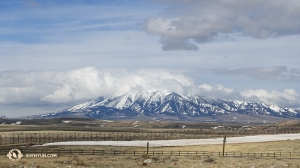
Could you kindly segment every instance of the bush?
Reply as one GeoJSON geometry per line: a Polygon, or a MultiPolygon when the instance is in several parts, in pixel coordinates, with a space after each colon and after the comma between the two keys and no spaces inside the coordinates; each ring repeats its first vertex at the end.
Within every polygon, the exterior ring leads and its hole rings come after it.
{"type": "Polygon", "coordinates": [[[215,161],[215,159],[211,158],[207,158],[209,159],[205,159],[204,162],[211,163],[215,161]]]}
{"type": "Polygon", "coordinates": [[[140,156],[145,159],[149,159],[151,157],[147,154],[144,154],[140,156]]]}

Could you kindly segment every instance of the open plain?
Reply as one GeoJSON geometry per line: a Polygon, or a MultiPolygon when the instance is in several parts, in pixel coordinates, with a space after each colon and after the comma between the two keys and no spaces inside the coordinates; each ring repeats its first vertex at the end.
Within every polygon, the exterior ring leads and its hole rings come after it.
{"type": "MultiPolygon", "coordinates": [[[[219,168],[236,167],[274,167],[300,167],[300,140],[296,139],[289,139],[278,141],[267,142],[229,143],[225,144],[225,157],[222,156],[223,147],[222,143],[214,144],[203,144],[187,146],[176,146],[171,144],[166,146],[157,147],[151,146],[150,140],[169,138],[168,136],[163,137],[161,133],[169,133],[166,135],[180,134],[174,137],[194,136],[193,134],[200,130],[206,134],[203,138],[221,138],[227,134],[232,134],[227,138],[234,137],[240,137],[252,135],[272,135],[280,133],[285,133],[294,134],[299,133],[299,121],[287,121],[275,124],[265,125],[250,124],[246,125],[233,123],[195,123],[173,122],[161,122],[155,121],[151,122],[141,121],[116,121],[81,119],[51,119],[53,120],[26,121],[22,121],[23,124],[19,125],[4,124],[0,125],[1,131],[1,157],[0,167],[54,167],[162,167],[215,167],[219,168]],[[89,135],[94,139],[99,132],[112,136],[117,141],[116,134],[111,133],[118,132],[118,136],[124,135],[122,132],[132,133],[132,135],[127,134],[127,138],[137,135],[143,134],[145,145],[144,147],[134,146],[93,145],[73,146],[34,146],[55,141],[51,136],[62,135],[89,135]],[[64,153],[60,153],[57,158],[29,158],[24,156],[19,162],[13,162],[8,159],[6,155],[10,149],[19,149],[25,153],[39,153],[54,153],[58,151],[71,151],[64,153]],[[32,141],[28,141],[34,137],[23,138],[27,135],[38,135],[44,140],[32,141]],[[148,139],[150,142],[150,146],[147,153],[146,143],[148,139]],[[23,135],[18,137],[11,137],[16,135],[23,135]],[[48,135],[46,138],[40,135],[48,135]],[[169,134],[172,130],[174,134],[169,134]]],[[[62,141],[62,139],[56,139],[56,141],[62,141]]],[[[77,139],[71,139],[72,142],[77,139]]]]}

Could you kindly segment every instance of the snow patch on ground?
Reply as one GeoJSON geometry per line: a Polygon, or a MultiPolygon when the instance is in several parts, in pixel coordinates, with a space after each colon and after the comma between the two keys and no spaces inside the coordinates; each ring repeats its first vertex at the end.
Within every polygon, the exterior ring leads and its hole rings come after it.
{"type": "MultiPolygon", "coordinates": [[[[48,143],[41,145],[34,145],[37,146],[55,146],[76,145],[102,145],[109,146],[107,145],[116,146],[133,146],[142,147],[146,146],[147,142],[149,142],[151,148],[152,147],[174,146],[186,146],[197,145],[218,144],[222,144],[223,142],[223,138],[217,138],[215,139],[190,139],[168,140],[149,140],[127,141],[80,141],[62,142],[48,143]]],[[[259,135],[255,136],[235,137],[230,137],[226,139],[226,143],[240,143],[261,142],[276,141],[289,140],[293,140],[300,139],[300,134],[279,134],[275,135],[259,135]]]]}

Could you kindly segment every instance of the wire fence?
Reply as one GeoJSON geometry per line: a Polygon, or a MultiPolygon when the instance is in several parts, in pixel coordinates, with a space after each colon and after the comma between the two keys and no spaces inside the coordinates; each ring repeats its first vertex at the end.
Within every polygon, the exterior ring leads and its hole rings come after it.
{"type": "MultiPolygon", "coordinates": [[[[146,151],[136,150],[125,151],[117,150],[98,150],[90,149],[92,150],[80,149],[32,149],[28,148],[26,149],[22,149],[20,150],[24,156],[28,155],[41,154],[57,154],[58,156],[71,155],[99,155],[120,156],[124,156],[128,155],[133,156],[140,156],[145,155],[154,156],[158,155],[165,156],[196,156],[223,157],[223,153],[221,152],[198,151],[172,151],[156,150],[148,151],[148,154],[146,151]]],[[[300,159],[300,152],[262,152],[258,153],[228,152],[224,152],[224,157],[238,157],[243,158],[241,157],[262,158],[274,158],[274,159],[278,158],[285,159],[283,158],[290,159],[300,159]]],[[[11,149],[0,149],[0,155],[6,155],[9,151],[11,149]]]]}
{"type": "Polygon", "coordinates": [[[0,133],[0,145],[7,144],[20,144],[22,143],[37,144],[54,142],[75,141],[122,141],[145,140],[164,140],[187,139],[199,139],[216,138],[220,138],[225,135],[228,137],[246,136],[251,135],[264,135],[268,134],[289,133],[300,133],[300,129],[295,127],[291,127],[290,129],[274,129],[276,130],[266,129],[237,130],[213,130],[209,129],[189,130],[162,131],[154,132],[55,132],[49,133],[45,132],[31,133],[22,132],[4,133],[6,132],[0,133]]]}

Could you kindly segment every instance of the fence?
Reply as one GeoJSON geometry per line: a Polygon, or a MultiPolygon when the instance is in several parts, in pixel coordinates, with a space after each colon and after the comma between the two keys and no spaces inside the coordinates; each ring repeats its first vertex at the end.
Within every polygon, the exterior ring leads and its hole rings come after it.
{"type": "Polygon", "coordinates": [[[147,132],[68,132],[42,133],[44,132],[34,133],[19,132],[9,133],[0,133],[0,144],[18,144],[22,143],[37,144],[54,142],[73,141],[121,141],[144,140],[163,140],[186,139],[197,139],[216,138],[220,138],[225,135],[228,137],[252,135],[265,134],[290,133],[300,133],[300,129],[295,129],[279,130],[275,131],[266,129],[252,130],[219,130],[201,129],[199,130],[183,130],[169,131],[147,132]]]}
{"type": "MultiPolygon", "coordinates": [[[[139,156],[147,154],[147,152],[145,151],[140,151],[136,150],[128,151],[112,150],[108,151],[104,150],[95,150],[73,149],[32,149],[26,148],[28,149],[22,149],[21,151],[23,155],[30,154],[58,154],[58,156],[69,155],[100,155],[121,156],[128,155],[135,156],[139,156]]],[[[300,152],[270,152],[252,153],[230,152],[225,152],[223,157],[240,157],[263,158],[277,158],[296,159],[300,159],[300,152]]],[[[195,151],[169,151],[157,150],[153,150],[148,152],[148,155],[151,156],[159,155],[166,156],[195,156],[195,155],[199,156],[222,157],[222,152],[195,151]]],[[[0,155],[6,155],[10,149],[1,149],[0,151],[0,155]]]]}
{"type": "Polygon", "coordinates": [[[146,133],[124,132],[111,132],[89,133],[14,133],[4,134],[0,135],[0,144],[12,144],[27,143],[34,144],[54,142],[71,141],[121,141],[144,140],[162,140],[185,139],[196,139],[215,138],[223,136],[223,134],[207,134],[201,133],[197,134],[196,132],[182,131],[175,131],[171,132],[150,132],[146,133]]]}
{"type": "Polygon", "coordinates": [[[36,144],[53,142],[72,141],[121,141],[144,140],[163,140],[186,139],[197,139],[214,138],[221,137],[225,134],[219,133],[211,134],[211,133],[203,131],[183,130],[185,131],[179,131],[157,132],[78,132],[74,133],[74,132],[70,133],[66,132],[54,133],[4,133],[0,134],[0,144],[16,144],[25,143],[36,144]]]}

